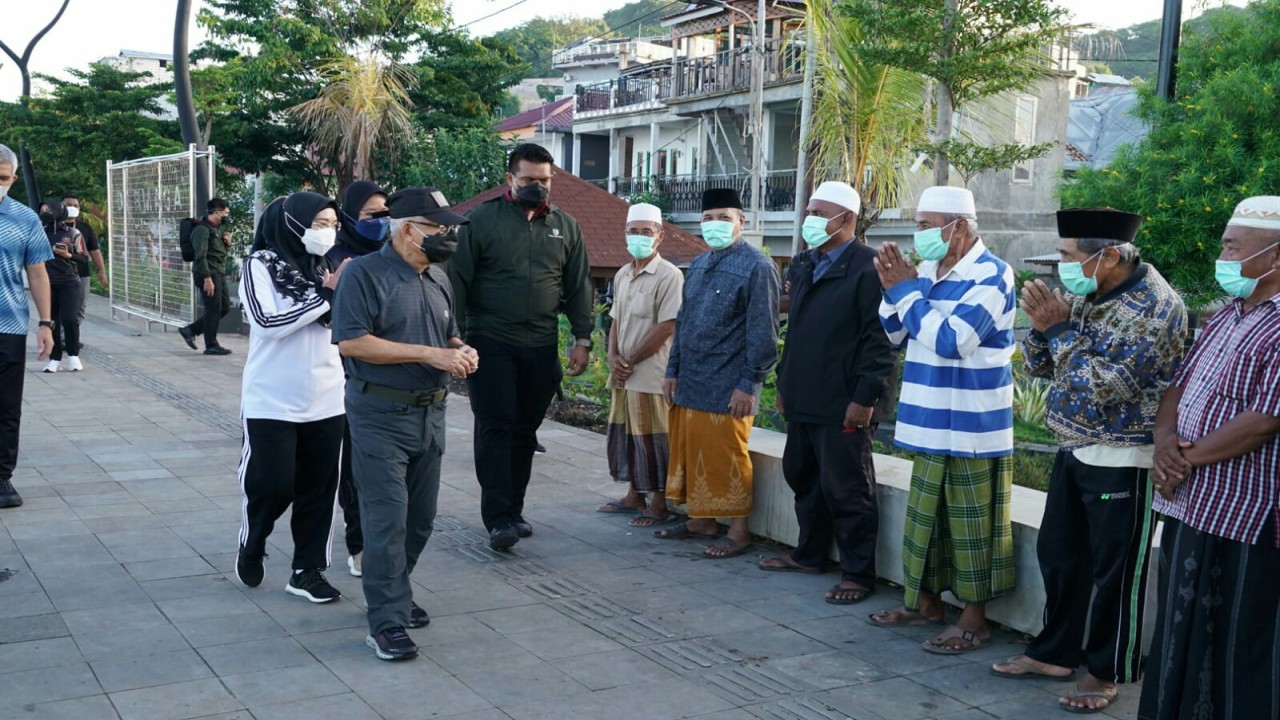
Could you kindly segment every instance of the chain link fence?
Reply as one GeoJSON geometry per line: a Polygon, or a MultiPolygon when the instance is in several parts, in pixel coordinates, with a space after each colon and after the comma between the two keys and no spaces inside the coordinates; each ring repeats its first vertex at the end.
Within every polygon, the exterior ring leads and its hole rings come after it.
{"type": "Polygon", "coordinates": [[[107,164],[110,273],[110,297],[113,310],[169,325],[182,326],[194,320],[196,300],[189,264],[183,261],[179,241],[181,219],[202,217],[204,208],[196,208],[196,172],[207,171],[209,187],[213,188],[214,148],[202,152],[193,148],[184,153],[107,164]]]}

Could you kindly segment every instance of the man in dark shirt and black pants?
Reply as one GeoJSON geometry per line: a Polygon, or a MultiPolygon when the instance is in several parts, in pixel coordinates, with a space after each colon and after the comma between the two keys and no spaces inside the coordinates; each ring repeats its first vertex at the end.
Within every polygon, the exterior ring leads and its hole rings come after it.
{"type": "Polygon", "coordinates": [[[467,383],[475,422],[473,442],[477,477],[482,489],[481,512],[493,550],[506,550],[533,531],[523,516],[525,494],[530,478],[537,431],[562,377],[558,349],[558,320],[562,301],[575,340],[570,357],[568,375],[581,375],[589,363],[593,325],[591,285],[587,255],[577,220],[548,202],[554,158],[541,146],[526,143],[513,149],[509,157],[507,179],[510,186],[503,197],[484,203],[467,214],[472,223],[460,230],[458,252],[447,267],[457,300],[459,326],[486,363],[467,383]]]}
{"type": "Polygon", "coordinates": [[[826,592],[826,603],[853,605],[874,592],[878,513],[872,443],[878,423],[891,413],[892,393],[888,387],[897,356],[880,322],[881,285],[873,261],[877,254],[855,238],[861,199],[851,185],[828,181],[818,187],[809,203],[802,235],[809,250],[796,256],[787,271],[787,285],[791,301],[786,342],[778,369],[778,406],[787,419],[787,440],[783,460],[784,477],[795,494],[795,507],[800,532],[795,550],[757,564],[766,571],[824,573],[833,537],[839,553],[841,580],[826,592]]]}
{"type": "Polygon", "coordinates": [[[179,333],[191,349],[197,349],[194,337],[203,334],[206,355],[229,355],[231,351],[217,343],[217,333],[219,322],[230,310],[230,302],[225,280],[225,266],[229,244],[225,240],[220,228],[230,214],[229,204],[222,198],[212,198],[207,205],[208,215],[191,231],[191,242],[195,252],[192,270],[194,283],[203,301],[203,315],[188,326],[179,329],[179,333]]]}
{"type": "Polygon", "coordinates": [[[380,250],[349,261],[335,295],[332,334],[344,359],[347,374],[346,407],[352,445],[352,467],[364,539],[362,581],[368,613],[369,633],[366,642],[381,660],[405,660],[416,656],[418,649],[404,628],[419,628],[429,624],[428,612],[414,604],[410,576],[432,532],[445,442],[445,398],[450,377],[466,377],[478,368],[478,354],[460,339],[449,280],[440,266],[457,249],[456,227],[468,221],[451,211],[443,194],[431,188],[409,188],[392,193],[387,202],[390,213],[390,237],[380,250]]]}

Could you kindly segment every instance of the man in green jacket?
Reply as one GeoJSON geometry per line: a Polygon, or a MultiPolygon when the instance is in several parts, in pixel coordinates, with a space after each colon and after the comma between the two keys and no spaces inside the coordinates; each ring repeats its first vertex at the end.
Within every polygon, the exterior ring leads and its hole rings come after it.
{"type": "Polygon", "coordinates": [[[220,229],[230,214],[229,204],[223,198],[212,198],[207,205],[207,215],[191,232],[191,241],[195,256],[192,266],[193,280],[203,302],[203,314],[191,324],[178,330],[189,348],[196,349],[195,336],[204,334],[205,355],[229,355],[231,351],[217,343],[217,332],[220,319],[227,314],[230,308],[230,302],[225,280],[225,266],[229,244],[220,229]]]}
{"type": "Polygon", "coordinates": [[[459,247],[447,268],[454,289],[458,325],[465,340],[483,358],[479,368],[467,381],[475,421],[473,442],[477,478],[482,489],[481,512],[493,550],[506,550],[533,531],[522,515],[536,441],[536,432],[559,385],[561,373],[558,349],[558,317],[562,311],[568,317],[575,340],[569,359],[569,376],[581,375],[589,363],[593,325],[592,292],[588,260],[579,225],[573,217],[548,202],[554,162],[547,150],[532,143],[514,147],[509,157],[505,195],[480,205],[467,214],[471,223],[458,229],[459,247]]]}

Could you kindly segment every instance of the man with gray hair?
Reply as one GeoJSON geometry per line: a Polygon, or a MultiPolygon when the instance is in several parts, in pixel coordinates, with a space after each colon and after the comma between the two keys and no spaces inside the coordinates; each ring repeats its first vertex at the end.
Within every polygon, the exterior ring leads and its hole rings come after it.
{"type": "Polygon", "coordinates": [[[1068,710],[1096,712],[1106,709],[1117,697],[1116,683],[1136,682],[1140,675],[1149,546],[1155,526],[1148,475],[1153,464],[1155,412],[1183,354],[1187,314],[1180,297],[1154,268],[1142,262],[1133,243],[1143,219],[1140,215],[1108,209],[1067,209],[1057,213],[1060,261],[1057,272],[1069,295],[1053,292],[1040,280],[1025,284],[1022,305],[1034,328],[1025,341],[1025,364],[1029,375],[1050,380],[1047,421],[1059,444],[1036,548],[1046,593],[1044,627],[1022,653],[992,667],[992,673],[1004,677],[1068,677],[1083,661],[1089,670],[1076,689],[1058,700],[1068,710]]]}
{"type": "Polygon", "coordinates": [[[53,259],[50,244],[37,214],[7,195],[15,181],[18,162],[15,154],[8,146],[0,145],[0,508],[22,506],[22,498],[10,481],[17,462],[26,355],[26,340],[30,318],[23,278],[24,270],[38,311],[39,321],[37,344],[39,361],[47,360],[53,349],[51,310],[51,293],[45,263],[53,259]]]}

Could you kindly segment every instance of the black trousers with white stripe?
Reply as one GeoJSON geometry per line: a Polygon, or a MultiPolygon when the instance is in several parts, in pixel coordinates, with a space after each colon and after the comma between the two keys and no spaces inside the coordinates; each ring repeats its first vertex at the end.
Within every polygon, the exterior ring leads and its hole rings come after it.
{"type": "Polygon", "coordinates": [[[1141,644],[1150,548],[1155,525],[1147,469],[1097,467],[1080,462],[1070,451],[1060,450],[1055,462],[1036,548],[1046,591],[1045,627],[1027,648],[1026,655],[1037,661],[1074,669],[1084,661],[1091,675],[1105,681],[1123,683],[1139,680],[1142,664],[1141,644]]]}
{"type": "Polygon", "coordinates": [[[294,547],[292,566],[294,570],[323,569],[331,564],[332,528],[346,416],[340,415],[319,421],[298,423],[264,419],[246,419],[240,473],[243,498],[241,544],[253,557],[262,554],[276,522],[292,504],[291,528],[294,547]]]}

